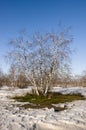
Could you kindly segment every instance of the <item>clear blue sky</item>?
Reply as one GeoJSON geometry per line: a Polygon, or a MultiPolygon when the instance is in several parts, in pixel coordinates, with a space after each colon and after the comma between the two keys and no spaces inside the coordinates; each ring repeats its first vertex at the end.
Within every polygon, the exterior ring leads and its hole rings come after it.
{"type": "Polygon", "coordinates": [[[51,30],[57,31],[59,21],[63,22],[62,23],[62,25],[71,26],[72,26],[72,33],[74,37],[74,41],[73,46],[76,50],[76,52],[72,57],[72,64],[73,72],[77,73],[75,74],[79,74],[84,70],[86,70],[86,0],[0,0],[0,67],[4,69],[6,72],[8,67],[7,62],[4,61],[2,57],[9,49],[8,45],[7,44],[9,40],[9,39],[14,38],[16,37],[18,33],[21,29],[26,28],[30,34],[36,32],[42,32],[53,31],[51,30]]]}

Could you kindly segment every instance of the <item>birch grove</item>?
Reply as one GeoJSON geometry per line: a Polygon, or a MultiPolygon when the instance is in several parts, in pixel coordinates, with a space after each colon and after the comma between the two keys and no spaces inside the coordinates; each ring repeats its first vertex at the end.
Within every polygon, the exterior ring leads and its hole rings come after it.
{"type": "MultiPolygon", "coordinates": [[[[8,54],[9,58],[11,61],[16,67],[16,69],[20,68],[24,73],[28,80],[34,88],[34,94],[35,92],[38,96],[40,93],[46,95],[49,90],[53,85],[53,83],[57,81],[62,78],[63,71],[62,71],[65,65],[69,65],[69,60],[71,52],[70,45],[72,42],[72,38],[69,34],[68,30],[64,30],[58,33],[47,33],[43,34],[37,33],[30,37],[27,35],[22,35],[15,39],[10,41],[11,49],[8,54]]],[[[66,70],[63,72],[67,72],[66,70]]],[[[67,70],[69,70],[68,67],[67,70]]]]}

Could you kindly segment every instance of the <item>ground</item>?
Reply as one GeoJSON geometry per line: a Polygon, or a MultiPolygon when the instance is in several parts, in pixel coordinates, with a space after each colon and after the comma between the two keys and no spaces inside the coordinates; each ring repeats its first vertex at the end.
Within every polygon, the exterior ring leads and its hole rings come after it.
{"type": "MultiPolygon", "coordinates": [[[[18,106],[18,105],[22,105],[24,103],[16,102],[10,98],[9,100],[9,96],[20,95],[25,94],[28,90],[28,92],[31,91],[30,87],[29,87],[26,89],[9,89],[8,87],[4,87],[0,89],[0,130],[37,130],[86,130],[86,100],[82,100],[76,101],[70,102],[72,103],[59,104],[61,107],[61,105],[65,105],[69,108],[65,110],[60,112],[55,112],[53,108],[49,109],[48,108],[38,109],[33,109],[35,110],[28,108],[30,109],[26,109],[19,107],[18,106]]],[[[57,87],[52,90],[54,91],[64,93],[80,93],[86,97],[86,88],[80,87],[62,88],[57,88],[57,87]]]]}

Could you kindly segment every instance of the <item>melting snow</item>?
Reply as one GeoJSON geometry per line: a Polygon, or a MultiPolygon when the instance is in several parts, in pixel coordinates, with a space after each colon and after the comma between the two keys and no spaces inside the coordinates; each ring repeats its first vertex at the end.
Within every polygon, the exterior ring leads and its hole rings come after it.
{"type": "MultiPolygon", "coordinates": [[[[31,91],[31,87],[29,87],[25,89],[8,89],[10,88],[5,86],[0,89],[0,130],[86,130],[86,100],[75,101],[70,103],[65,103],[65,104],[68,108],[69,109],[59,112],[54,112],[54,110],[53,108],[49,109],[48,108],[40,109],[34,109],[36,110],[30,109],[26,109],[19,107],[16,106],[16,104],[22,104],[18,102],[13,102],[15,101],[8,98],[9,96],[20,95],[24,94],[31,91]]],[[[74,87],[64,88],[56,87],[51,91],[60,92],[64,94],[76,93],[80,93],[86,97],[86,88],[80,87],[74,87]]]]}

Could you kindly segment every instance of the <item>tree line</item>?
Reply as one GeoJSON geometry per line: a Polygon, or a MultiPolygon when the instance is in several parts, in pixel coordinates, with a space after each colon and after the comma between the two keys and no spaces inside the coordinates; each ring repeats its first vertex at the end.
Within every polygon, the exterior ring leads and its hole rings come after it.
{"type": "MultiPolygon", "coordinates": [[[[25,88],[29,86],[33,86],[32,85],[23,72],[19,72],[18,70],[18,73],[16,73],[14,68],[16,67],[12,66],[10,69],[10,70],[8,74],[4,74],[1,69],[0,72],[0,87],[5,86],[5,85],[11,87],[25,88]]],[[[59,80],[55,79],[54,80],[52,83],[52,88],[54,85],[54,87],[58,86],[56,87],[67,87],[71,86],[69,87],[74,86],[74,87],[79,86],[86,87],[86,71],[82,71],[84,72],[80,75],[78,75],[72,76],[72,75],[67,77],[66,75],[64,78],[65,79],[57,79],[59,80]]]]}

